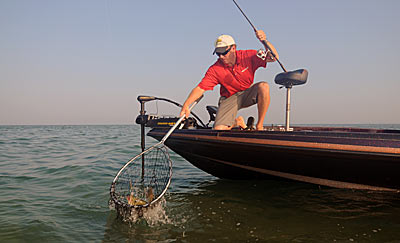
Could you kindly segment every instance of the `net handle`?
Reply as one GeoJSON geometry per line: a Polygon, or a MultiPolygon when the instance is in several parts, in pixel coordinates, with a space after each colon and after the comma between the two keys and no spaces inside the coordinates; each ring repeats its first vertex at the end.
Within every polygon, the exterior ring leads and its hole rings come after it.
{"type": "MultiPolygon", "coordinates": [[[[166,134],[162,139],[160,142],[160,143],[164,143],[176,128],[178,127],[185,117],[185,115],[182,115],[179,119],[174,125],[166,134]]],[[[193,103],[189,108],[189,112],[191,112],[191,111],[194,107],[203,97],[203,95],[200,97],[195,101],[193,103]]]]}

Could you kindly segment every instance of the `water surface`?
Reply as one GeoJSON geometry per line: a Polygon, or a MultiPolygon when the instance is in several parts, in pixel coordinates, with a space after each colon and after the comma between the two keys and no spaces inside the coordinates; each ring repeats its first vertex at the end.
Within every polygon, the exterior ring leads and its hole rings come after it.
{"type": "MultiPolygon", "coordinates": [[[[400,194],[336,189],[294,182],[280,181],[241,181],[221,180],[196,169],[179,156],[171,152],[174,168],[171,186],[165,198],[165,205],[159,210],[164,216],[152,222],[142,220],[133,224],[125,223],[116,218],[116,213],[108,208],[109,190],[110,184],[118,170],[132,157],[140,152],[140,128],[135,125],[117,126],[0,126],[0,242],[24,242],[28,241],[93,242],[245,242],[400,242],[400,194]]],[[[395,128],[400,130],[400,125],[364,125],[363,127],[395,128]]],[[[154,139],[147,138],[148,144],[155,144],[154,139]]]]}

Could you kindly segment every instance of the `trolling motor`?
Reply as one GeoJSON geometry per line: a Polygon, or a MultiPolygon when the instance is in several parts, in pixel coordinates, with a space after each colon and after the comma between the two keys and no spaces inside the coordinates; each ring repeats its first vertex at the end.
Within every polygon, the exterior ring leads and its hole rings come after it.
{"type": "MultiPolygon", "coordinates": [[[[156,96],[139,95],[136,99],[140,102],[141,110],[140,108],[140,113],[137,117],[135,122],[141,126],[141,148],[143,152],[145,149],[145,128],[152,116],[146,115],[145,107],[145,103],[150,101],[159,100],[168,102],[173,104],[179,107],[182,107],[182,105],[174,101],[165,98],[155,97],[156,96]]],[[[202,121],[195,113],[191,111],[191,114],[197,119],[195,120],[191,117],[186,120],[185,124],[185,128],[189,126],[197,126],[196,120],[200,123],[203,128],[207,127],[202,121]]],[[[167,127],[174,125],[178,118],[172,122],[167,122],[167,127]]]]}
{"type": "MultiPolygon", "coordinates": [[[[179,107],[182,107],[182,105],[174,101],[165,98],[155,97],[156,96],[139,95],[136,99],[140,102],[141,110],[140,108],[140,113],[137,117],[135,122],[141,126],[141,145],[142,153],[145,149],[145,128],[151,118],[149,115],[146,115],[145,107],[145,103],[150,101],[159,100],[168,102],[173,104],[179,107]]],[[[202,127],[205,128],[207,127],[197,115],[191,111],[190,113],[197,119],[195,120],[192,118],[188,118],[185,123],[185,127],[189,126],[193,126],[196,124],[196,120],[199,121],[202,127]]],[[[175,124],[176,121],[167,124],[167,126],[171,125],[171,126],[175,124]]],[[[178,118],[175,119],[178,120],[178,118]]]]}
{"type": "MultiPolygon", "coordinates": [[[[183,106],[182,105],[174,101],[165,98],[150,96],[148,96],[141,95],[137,97],[137,99],[141,104],[141,108],[139,116],[136,119],[136,123],[140,125],[149,126],[149,121],[153,118],[152,115],[146,115],[145,112],[146,114],[144,103],[149,101],[158,100],[165,101],[173,104],[181,108],[183,106]]],[[[188,123],[192,123],[198,121],[201,125],[201,127],[205,128],[207,127],[203,122],[195,113],[191,111],[190,114],[196,119],[190,118],[187,119],[188,123]]],[[[168,127],[174,125],[169,123],[175,123],[171,121],[166,125],[168,127]]],[[[178,117],[175,119],[178,120],[178,117]]]]}

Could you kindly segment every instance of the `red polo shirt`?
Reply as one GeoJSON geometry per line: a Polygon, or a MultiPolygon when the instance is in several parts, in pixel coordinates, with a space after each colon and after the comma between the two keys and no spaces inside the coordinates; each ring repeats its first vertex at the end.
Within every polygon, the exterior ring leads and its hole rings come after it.
{"type": "Polygon", "coordinates": [[[267,62],[261,58],[257,56],[257,50],[236,50],[236,62],[234,67],[229,67],[222,62],[219,58],[212,66],[210,66],[205,75],[201,81],[198,86],[199,87],[204,90],[212,90],[216,85],[221,84],[220,95],[227,98],[236,93],[247,89],[253,84],[255,71],[260,67],[266,67],[267,62]]]}

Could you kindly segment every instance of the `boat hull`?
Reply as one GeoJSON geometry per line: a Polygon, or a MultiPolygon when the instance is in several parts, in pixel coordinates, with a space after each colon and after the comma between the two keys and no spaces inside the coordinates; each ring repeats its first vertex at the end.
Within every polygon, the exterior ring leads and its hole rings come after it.
{"type": "MultiPolygon", "coordinates": [[[[204,171],[220,178],[238,179],[259,178],[277,178],[294,180],[341,188],[399,191],[400,184],[400,131],[375,130],[371,129],[360,129],[298,128],[293,132],[273,131],[218,131],[207,129],[190,130],[190,129],[177,130],[169,137],[165,144],[195,166],[204,171]]],[[[149,132],[149,136],[160,140],[167,130],[156,128],[149,132]]]]}

